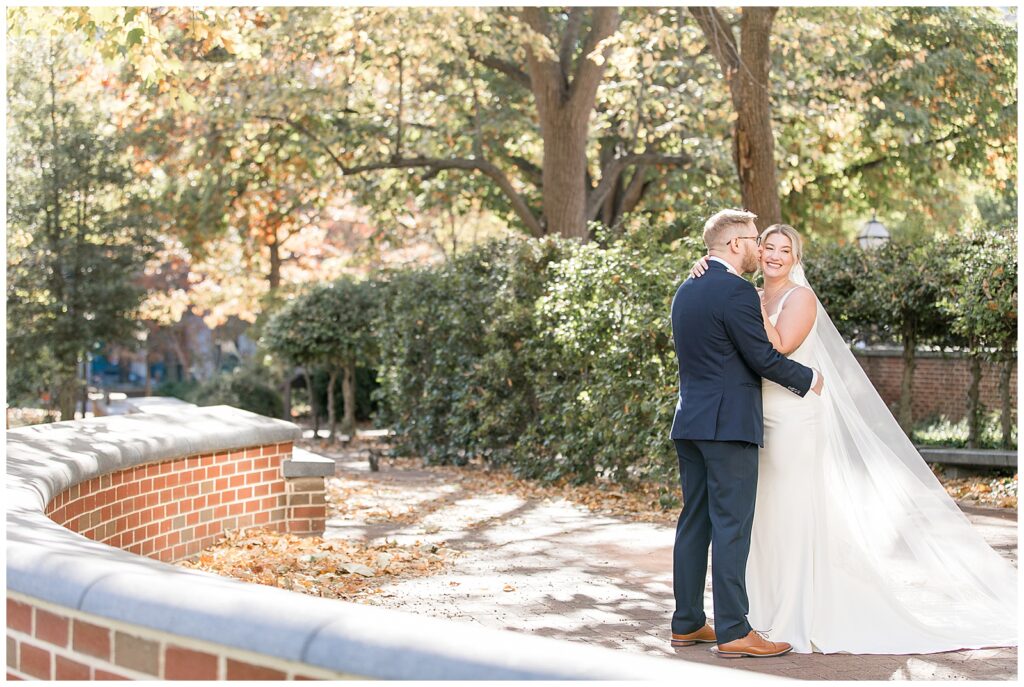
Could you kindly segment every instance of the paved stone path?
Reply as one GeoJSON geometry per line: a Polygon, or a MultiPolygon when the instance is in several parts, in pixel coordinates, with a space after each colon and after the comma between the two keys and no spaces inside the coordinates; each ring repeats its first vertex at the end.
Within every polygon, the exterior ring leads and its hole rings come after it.
{"type": "MultiPolygon", "coordinates": [[[[356,519],[329,520],[326,537],[358,538],[371,542],[443,542],[462,553],[448,573],[394,582],[383,587],[384,593],[369,597],[369,603],[468,623],[599,645],[620,650],[674,657],[683,661],[725,663],[709,653],[706,645],[672,650],[666,641],[672,605],[671,570],[672,529],[666,526],[601,516],[563,500],[527,501],[514,496],[467,494],[441,474],[414,468],[412,461],[383,466],[380,472],[370,473],[365,462],[338,457],[338,479],[372,484],[378,499],[400,511],[412,505],[424,515],[410,522],[367,522],[356,519]]],[[[1017,649],[993,649],[910,656],[790,654],[770,659],[743,659],[727,662],[734,669],[810,680],[1016,680],[1017,649]]],[[[1017,530],[1016,512],[990,509],[968,509],[968,516],[990,543],[1016,564],[1017,530]]],[[[711,611],[710,575],[705,607],[711,611]]]]}

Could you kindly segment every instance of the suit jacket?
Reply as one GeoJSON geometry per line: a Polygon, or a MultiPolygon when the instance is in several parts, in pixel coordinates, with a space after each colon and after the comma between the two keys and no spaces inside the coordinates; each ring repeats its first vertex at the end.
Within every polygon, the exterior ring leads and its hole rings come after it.
{"type": "Polygon", "coordinates": [[[710,260],[708,270],[702,277],[688,279],[676,290],[671,309],[673,336],[679,368],[679,395],[671,432],[671,439],[743,441],[763,446],[763,424],[761,378],[767,378],[803,397],[809,391],[813,377],[812,369],[788,359],[775,350],[766,335],[756,288],[746,280],[728,271],[723,264],[710,260]]]}

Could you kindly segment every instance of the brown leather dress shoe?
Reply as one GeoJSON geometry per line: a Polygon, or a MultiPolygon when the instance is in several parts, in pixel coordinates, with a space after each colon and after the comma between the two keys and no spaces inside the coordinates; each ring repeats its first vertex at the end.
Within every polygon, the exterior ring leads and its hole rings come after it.
{"type": "Polygon", "coordinates": [[[742,638],[721,644],[711,650],[712,652],[724,658],[755,657],[770,657],[782,655],[792,650],[792,646],[784,642],[773,642],[765,639],[753,629],[748,635],[742,638]]]}
{"type": "Polygon", "coordinates": [[[671,647],[682,647],[691,646],[700,643],[712,643],[716,642],[716,636],[713,628],[706,624],[701,628],[694,632],[686,634],[677,634],[673,633],[671,636],[671,647]]]}

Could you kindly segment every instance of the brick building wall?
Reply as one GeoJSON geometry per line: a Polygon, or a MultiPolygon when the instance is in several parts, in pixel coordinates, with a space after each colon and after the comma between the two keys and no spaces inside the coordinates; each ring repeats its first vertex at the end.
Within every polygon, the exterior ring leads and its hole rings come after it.
{"type": "MultiPolygon", "coordinates": [[[[970,361],[959,354],[943,354],[921,350],[917,355],[912,391],[912,414],[915,422],[942,415],[955,422],[967,416],[967,396],[970,383],[970,361]]],[[[855,351],[855,356],[884,401],[894,413],[899,403],[903,367],[902,352],[897,349],[873,349],[855,351]]],[[[983,362],[980,389],[980,401],[988,413],[1000,411],[999,381],[1002,370],[1000,365],[983,362]]],[[[1011,377],[1011,405],[1016,423],[1017,395],[1017,372],[1015,364],[1011,377]]]]}

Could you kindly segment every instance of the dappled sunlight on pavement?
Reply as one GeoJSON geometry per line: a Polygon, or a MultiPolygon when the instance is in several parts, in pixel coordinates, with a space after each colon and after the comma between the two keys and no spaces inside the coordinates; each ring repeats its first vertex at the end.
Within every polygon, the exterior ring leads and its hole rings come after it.
{"type": "MultiPolygon", "coordinates": [[[[671,565],[674,514],[647,512],[643,521],[597,512],[558,495],[568,491],[541,487],[525,482],[512,486],[505,472],[489,476],[480,466],[423,468],[417,460],[382,460],[381,472],[370,472],[365,461],[353,459],[349,453],[315,448],[319,453],[334,457],[338,465],[337,477],[329,483],[330,518],[325,539],[344,538],[374,546],[387,543],[443,545],[459,553],[450,564],[422,576],[389,578],[380,582],[374,592],[356,596],[356,601],[432,616],[648,654],[675,657],[686,661],[722,663],[703,646],[673,649],[667,643],[672,606],[671,565]]],[[[1016,679],[1016,649],[998,649],[915,656],[787,655],[775,658],[729,662],[731,668],[803,679],[913,679],[917,680],[978,679],[1005,680],[1016,679]]],[[[1016,562],[1016,515],[1013,511],[971,508],[966,512],[989,542],[1008,558],[1016,562]]],[[[705,606],[712,610],[709,575],[705,606]]]]}

